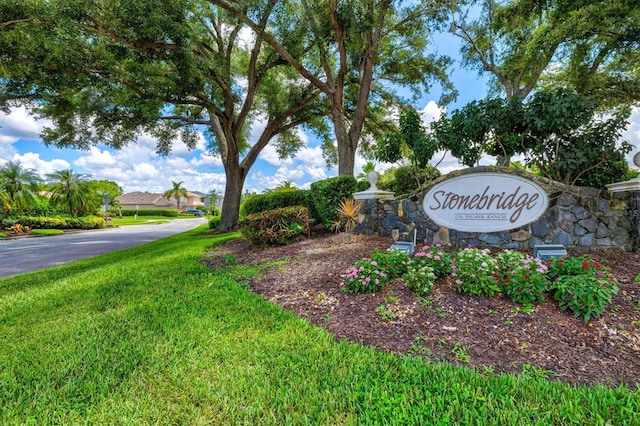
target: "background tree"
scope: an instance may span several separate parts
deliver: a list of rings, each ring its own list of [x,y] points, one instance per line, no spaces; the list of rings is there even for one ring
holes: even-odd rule
[[[409,106],[401,110],[398,130],[387,132],[377,145],[373,155],[376,159],[389,163],[395,163],[405,159],[409,159],[409,164],[395,168],[392,173],[383,180],[387,189],[398,194],[402,194],[414,191],[430,180],[437,178],[440,174],[429,162],[440,147],[437,139],[428,134],[422,123],[419,113],[413,107]]]
[[[364,135],[380,136],[380,131],[390,126],[385,117],[390,106],[397,97],[393,90],[398,87],[407,87],[415,94],[428,89],[433,82],[439,82],[444,88],[442,102],[448,101],[454,92],[445,71],[450,59],[426,53],[431,31],[443,20],[441,3],[419,2],[404,6],[391,0],[366,1],[360,0],[275,1],[267,0],[258,4],[254,1],[210,0],[232,13],[264,38],[277,53],[325,95],[330,105],[330,116],[337,147],[333,145],[333,141],[325,139],[324,150],[326,158],[334,159],[337,150],[338,171],[340,175],[353,175],[356,151]],[[287,10],[285,15],[267,16],[263,13],[273,2],[278,4],[278,11]],[[269,25],[260,25],[267,18]]]
[[[16,211],[23,211],[33,205],[41,178],[33,169],[24,168],[19,161],[9,161],[0,167],[0,193],[5,194],[2,196],[3,202],[4,210],[7,214]]]
[[[638,61],[640,53],[640,3],[623,0],[601,0],[589,1],[563,0],[551,2],[542,2],[530,0],[513,0],[502,2],[491,0],[452,1],[451,32],[463,41],[462,52],[463,64],[491,77],[492,94],[504,93],[507,103],[522,102],[538,87],[552,88],[565,87],[597,100],[601,109],[637,102],[640,84],[640,66]],[[510,147],[505,147],[502,153],[497,152],[499,165],[508,165]],[[474,19],[467,18],[475,15],[479,6],[482,12]]]
[[[41,135],[46,142],[61,146],[84,148],[100,143],[118,149],[145,132],[156,138],[158,153],[167,154],[176,140],[181,140],[190,148],[195,147],[202,129],[211,151],[220,155],[225,170],[226,182],[220,230],[236,227],[241,194],[246,177],[261,150],[272,140],[281,156],[293,155],[303,143],[294,129],[302,123],[321,132],[325,126],[322,119],[328,109],[318,98],[319,91],[304,80],[259,36],[247,34],[244,24],[205,0],[181,0],[162,2],[144,0],[91,2],[74,2],[73,7],[61,0],[31,2],[5,2],[0,4],[0,78],[0,106],[7,108],[21,103],[54,124]],[[277,2],[259,5],[261,15],[269,17]],[[251,125],[259,122],[258,130],[252,145],[247,138]],[[269,22],[263,19],[256,22],[257,34]],[[285,11],[278,5],[278,16],[286,21]]]
[[[376,164],[371,161],[367,161],[363,167],[362,170],[356,177],[359,181],[362,181],[366,182],[367,181],[367,177],[369,173],[375,171]]]
[[[220,198],[220,194],[214,188],[207,193],[205,197],[209,199],[210,211],[214,212],[216,208],[217,202]]]
[[[90,195],[88,181],[90,177],[89,175],[78,173],[70,169],[56,171],[46,175],[49,182],[49,190],[51,194],[50,203],[55,207],[63,209],[72,217],[77,217],[82,214],[91,213]]]
[[[451,118],[445,117],[432,124],[434,137],[442,147],[449,150],[467,166],[474,166],[485,153],[495,155],[497,150],[507,155],[524,154],[526,164],[544,176],[564,183],[602,187],[607,184],[624,179],[629,171],[623,157],[632,147],[626,142],[619,142],[622,133],[628,124],[629,109],[622,108],[615,111],[607,119],[597,112],[598,102],[577,93],[561,89],[549,91],[539,91],[523,104],[502,99],[491,99],[471,103],[452,114]],[[500,151],[505,147],[509,147],[509,151]]]
[[[463,64],[482,73],[490,73],[495,93],[503,92],[507,99],[514,97],[525,99],[538,85],[540,78],[554,69],[555,84],[568,85],[581,94],[594,97],[596,90],[608,93],[600,95],[609,99],[615,105],[631,100],[638,101],[639,66],[637,61],[640,38],[640,3],[624,0],[562,0],[550,2],[542,2],[530,0],[511,0],[503,2],[492,0],[464,0],[451,2],[451,32],[462,40]],[[473,13],[480,7],[481,13]],[[475,19],[467,18],[477,15]]]
[[[178,182],[172,181],[172,188],[162,193],[164,197],[168,199],[174,198],[176,200],[177,208],[178,212],[180,212],[180,202],[182,197],[187,198],[188,192],[186,188],[182,186],[183,181]]]
[[[117,202],[115,198],[123,194],[123,190],[116,182],[108,180],[91,180],[87,183],[88,187],[89,204],[91,205],[93,211],[99,211],[103,205],[103,201],[105,194],[110,199],[106,206],[109,208],[115,208]]]

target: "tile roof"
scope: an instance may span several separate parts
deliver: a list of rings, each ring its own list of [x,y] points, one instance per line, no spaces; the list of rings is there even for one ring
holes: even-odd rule
[[[158,206],[175,206],[175,202],[170,201],[163,197],[162,194],[156,193],[148,193],[137,191],[135,192],[129,193],[116,197],[116,200],[122,204],[129,205],[137,204],[148,205],[152,204]]]

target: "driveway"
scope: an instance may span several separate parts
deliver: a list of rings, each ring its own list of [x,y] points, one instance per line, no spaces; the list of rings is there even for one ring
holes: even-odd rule
[[[122,249],[136,246],[159,239],[190,230],[207,222],[207,218],[195,218],[174,220],[159,224],[127,226],[86,231],[59,235],[0,240],[0,277],[6,277],[62,264]]]

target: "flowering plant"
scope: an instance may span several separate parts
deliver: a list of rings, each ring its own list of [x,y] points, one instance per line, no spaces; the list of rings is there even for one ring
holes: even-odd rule
[[[371,258],[376,261],[379,265],[385,269],[388,274],[390,279],[401,276],[403,274],[407,271],[407,263],[409,258],[405,251],[395,249],[394,250],[382,251],[376,250],[372,253]]]
[[[417,251],[409,261],[409,269],[421,269],[425,266],[431,266],[436,277],[441,277],[445,276],[451,272],[451,256],[442,250],[440,245],[431,246],[425,245],[418,251]]]
[[[498,263],[498,266],[496,272],[496,277],[500,280],[507,280],[511,272],[519,266],[521,261],[525,256],[525,254],[521,252],[513,250],[504,250],[495,257]]]
[[[549,268],[549,274],[550,278],[569,275],[581,275],[590,271],[599,272],[608,272],[608,269],[596,261],[587,256],[578,256],[576,257],[567,257],[553,258],[548,261],[547,264]]]
[[[426,296],[430,294],[435,283],[436,277],[434,270],[431,266],[424,266],[420,267],[410,268],[404,276],[403,279],[408,288],[414,293],[419,296]]]
[[[454,255],[453,259],[451,276],[454,281],[454,287],[456,291],[474,296],[491,296],[500,291],[500,288],[494,274],[498,264],[496,260],[490,256],[489,249],[465,248]]]
[[[544,300],[544,293],[550,285],[546,275],[548,269],[542,260],[523,254],[516,264],[514,261],[511,268],[507,271],[506,277],[502,282],[503,292],[513,301],[520,304],[532,304]]]
[[[558,301],[562,311],[570,309],[576,317],[582,316],[586,323],[592,318],[600,316],[607,304],[611,302],[612,296],[619,291],[615,278],[610,274],[610,270],[591,258],[584,256],[579,257],[566,257],[558,259],[552,259],[549,263],[549,267],[552,274],[555,291],[554,299]]]
[[[354,264],[356,265],[347,268],[346,272],[345,285],[342,290],[346,293],[369,292],[374,292],[379,290],[385,286],[388,281],[388,275],[384,268],[380,266],[376,260],[370,259],[361,259]]]

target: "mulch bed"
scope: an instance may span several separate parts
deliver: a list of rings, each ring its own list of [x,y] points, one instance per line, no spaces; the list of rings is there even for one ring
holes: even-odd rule
[[[495,372],[521,372],[525,369],[568,383],[617,385],[623,383],[634,389],[640,385],[640,284],[633,281],[640,270],[640,253],[605,252],[593,253],[592,257],[612,269],[620,290],[601,317],[587,323],[568,312],[561,312],[557,303],[550,297],[526,313],[516,304],[501,296],[491,298],[473,297],[455,292],[450,278],[439,279],[431,295],[425,299],[416,298],[400,280],[392,282],[381,292],[370,294],[346,294],[341,291],[345,269],[377,248],[388,249],[393,241],[389,238],[355,235],[321,233],[311,238],[285,246],[260,249],[250,246],[244,239],[236,239],[216,247],[204,257],[211,268],[224,268],[231,254],[238,264],[253,264],[288,259],[286,264],[270,269],[249,283],[250,290],[294,313],[334,335],[337,340],[346,339],[383,350],[419,356],[430,362],[447,362]]]

